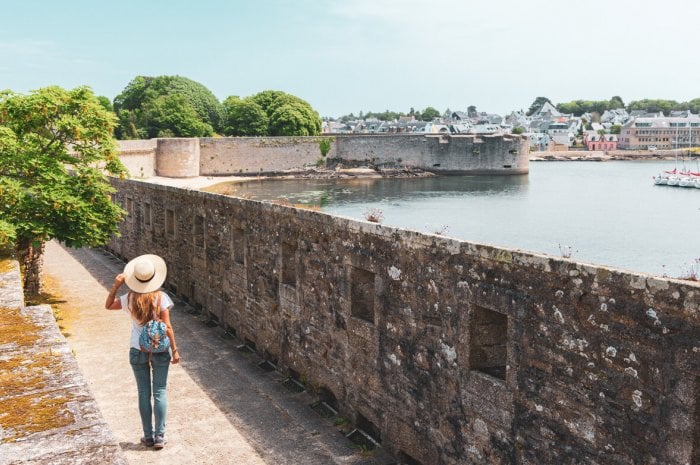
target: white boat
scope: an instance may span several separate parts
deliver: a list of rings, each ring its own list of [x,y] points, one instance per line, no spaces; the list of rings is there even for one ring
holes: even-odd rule
[[[669,176],[667,180],[667,185],[670,186],[678,186],[680,181],[680,176],[674,174],[674,175]]]
[[[695,185],[695,181],[693,177],[689,176],[681,176],[680,178],[679,176],[679,181],[678,186],[681,187],[694,187]]]

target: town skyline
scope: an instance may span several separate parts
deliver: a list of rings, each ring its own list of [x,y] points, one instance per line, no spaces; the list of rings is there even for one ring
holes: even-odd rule
[[[619,94],[626,102],[646,98],[685,101],[698,97],[693,77],[700,66],[688,58],[692,52],[694,19],[700,11],[699,4],[680,0],[669,0],[663,7],[680,14],[660,17],[649,2],[607,2],[595,0],[586,3],[533,1],[525,3],[506,0],[493,6],[438,0],[429,5],[413,0],[373,2],[368,0],[287,2],[280,0],[251,3],[210,0],[194,5],[184,1],[142,3],[130,0],[111,5],[78,0],[59,3],[32,0],[4,5],[5,26],[0,34],[0,88],[23,92],[54,84],[68,88],[87,84],[98,94],[114,99],[135,76],[181,75],[204,84],[221,100],[231,95],[248,96],[267,89],[282,90],[305,99],[326,118],[364,111],[409,111],[406,107],[463,110],[472,105],[485,112],[503,114],[527,108],[536,96],[545,96],[555,103],[580,99],[603,100]]]

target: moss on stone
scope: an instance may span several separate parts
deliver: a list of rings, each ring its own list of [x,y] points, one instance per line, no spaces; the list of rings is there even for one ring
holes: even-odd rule
[[[40,327],[31,321],[29,317],[21,313],[20,308],[12,308],[0,307],[0,345],[15,344],[20,347],[27,347],[35,344],[39,337]]]
[[[13,442],[22,437],[35,433],[62,427],[74,423],[75,419],[68,406],[72,398],[52,393],[45,393],[41,395],[29,395],[9,398],[0,400],[0,424],[5,432],[1,442]]]

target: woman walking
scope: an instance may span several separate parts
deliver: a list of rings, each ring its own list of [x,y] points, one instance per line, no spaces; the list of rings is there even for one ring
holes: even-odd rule
[[[177,364],[180,359],[169,315],[173,302],[167,294],[160,290],[167,273],[167,268],[163,259],[156,255],[142,255],[131,260],[125,267],[123,273],[117,275],[105,303],[105,308],[109,310],[123,310],[130,315],[132,323],[131,330],[129,359],[135,376],[138,393],[138,404],[143,430],[142,445],[162,449],[165,444],[165,433],[167,409],[166,389],[169,364]],[[164,323],[171,350],[163,352],[145,350],[140,341],[145,325],[152,320],[156,320]],[[125,282],[130,291],[116,298],[117,292]]]

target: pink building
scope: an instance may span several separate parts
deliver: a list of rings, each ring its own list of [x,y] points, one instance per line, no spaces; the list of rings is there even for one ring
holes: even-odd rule
[[[617,135],[613,134],[599,134],[589,131],[584,135],[584,142],[588,151],[613,151],[617,149]]]

